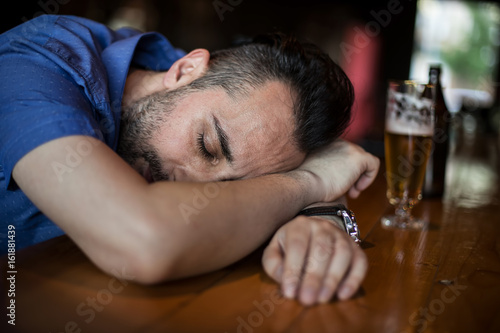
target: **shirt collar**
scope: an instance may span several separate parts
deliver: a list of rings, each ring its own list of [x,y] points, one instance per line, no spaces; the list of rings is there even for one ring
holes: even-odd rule
[[[128,72],[131,65],[137,66],[141,68],[157,71],[164,71],[169,69],[175,61],[185,55],[184,51],[174,48],[165,37],[155,32],[136,35],[113,43],[102,51],[101,57],[107,72],[109,95],[112,115],[118,131],[121,112],[121,106],[125,84]],[[118,137],[119,136],[115,135],[115,141],[112,148],[116,148]]]

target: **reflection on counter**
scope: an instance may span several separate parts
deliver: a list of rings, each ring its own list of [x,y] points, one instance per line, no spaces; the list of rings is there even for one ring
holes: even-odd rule
[[[455,117],[452,129],[452,144],[449,158],[448,158],[445,200],[457,207],[475,208],[499,203],[499,185],[498,170],[500,166],[499,161],[499,144],[498,133],[486,131],[479,113],[459,113]],[[455,184],[452,188],[449,184]]]

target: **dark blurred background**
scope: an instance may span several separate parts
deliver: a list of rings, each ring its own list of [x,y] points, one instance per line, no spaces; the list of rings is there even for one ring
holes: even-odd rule
[[[144,31],[158,31],[164,34],[174,45],[187,51],[200,47],[212,50],[229,46],[235,41],[266,32],[279,31],[293,34],[300,39],[316,43],[343,67],[355,85],[356,95],[353,123],[346,135],[348,139],[361,143],[374,153],[382,154],[383,122],[386,83],[388,79],[401,79],[416,78],[426,81],[429,62],[443,62],[443,85],[451,88],[446,92],[460,91],[460,96],[450,103],[459,111],[464,94],[490,108],[496,103],[498,86],[498,47],[500,43],[500,33],[498,29],[500,18],[497,1],[377,0],[204,0],[45,0],[19,1],[9,0],[3,3],[2,16],[2,32],[41,14],[77,15],[89,18],[109,25],[114,28],[132,26]],[[470,33],[461,31],[459,27],[470,29]]]

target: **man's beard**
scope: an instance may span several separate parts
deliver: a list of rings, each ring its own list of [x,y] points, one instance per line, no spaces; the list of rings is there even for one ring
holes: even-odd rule
[[[170,179],[162,165],[162,161],[157,150],[152,144],[152,140],[160,127],[168,120],[169,116],[177,104],[193,90],[186,86],[174,90],[157,92],[142,98],[129,105],[124,105],[122,109],[122,116],[120,126],[120,132],[117,153],[130,165],[139,172],[144,171],[140,168],[149,165],[151,172],[152,179],[155,181]]]

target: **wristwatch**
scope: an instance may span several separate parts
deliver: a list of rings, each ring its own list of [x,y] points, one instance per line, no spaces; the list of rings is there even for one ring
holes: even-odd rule
[[[321,206],[308,208],[301,211],[296,215],[315,216],[330,216],[334,215],[342,218],[343,225],[345,230],[356,243],[361,243],[360,233],[358,227],[354,213],[343,205],[339,204],[334,206]]]

